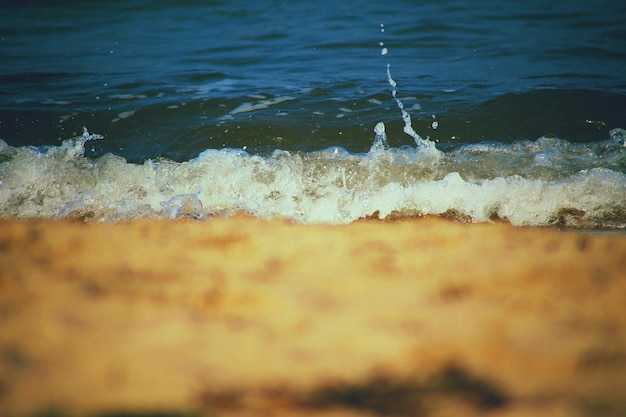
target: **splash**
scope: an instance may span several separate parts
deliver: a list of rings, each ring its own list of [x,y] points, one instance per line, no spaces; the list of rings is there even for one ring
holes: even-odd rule
[[[390,149],[388,144],[385,130],[385,126],[383,122],[378,122],[374,129],[375,135],[374,143],[370,149],[370,152],[374,152],[379,151],[386,150]]]
[[[39,150],[49,156],[53,156],[53,154],[62,154],[65,160],[69,160],[77,156],[83,156],[85,151],[85,145],[88,141],[95,140],[100,140],[104,138],[104,136],[97,134],[90,134],[85,126],[83,128],[83,134],[80,136],[65,140],[60,147],[45,147],[39,148]]]
[[[386,69],[387,80],[391,88],[391,94],[401,112],[402,118],[404,125],[403,131],[412,138],[417,146],[428,153],[433,157],[437,159],[441,158],[443,155],[440,151],[436,149],[434,142],[422,138],[413,128],[410,115],[406,110],[402,101],[397,95],[397,84],[391,74],[390,63],[387,58]],[[390,51],[384,46],[384,42],[380,41],[379,44],[382,56],[387,56]],[[380,24],[381,33],[384,33],[384,24]],[[378,133],[375,128],[377,135],[375,141],[378,140]],[[437,124],[433,124],[433,128],[436,128]],[[384,132],[384,124],[383,126],[383,134]]]

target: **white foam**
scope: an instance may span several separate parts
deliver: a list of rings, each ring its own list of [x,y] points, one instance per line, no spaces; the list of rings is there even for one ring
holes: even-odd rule
[[[64,145],[43,150],[29,147],[14,148],[0,142],[0,216],[25,217],[78,217],[111,221],[146,216],[170,218],[175,217],[203,218],[243,211],[262,218],[286,218],[301,222],[339,224],[374,215],[384,218],[392,214],[407,215],[454,215],[476,222],[488,222],[496,218],[505,219],[515,225],[535,225],[566,224],[583,227],[626,227],[626,174],[606,168],[579,169],[571,175],[543,176],[543,167],[535,167],[537,176],[495,175],[509,160],[487,160],[486,165],[493,164],[491,174],[481,176],[465,174],[466,154],[459,151],[437,159],[421,148],[388,149],[383,145],[384,125],[378,124],[375,133],[381,144],[366,154],[351,154],[339,147],[306,154],[277,151],[267,157],[249,154],[242,150],[207,150],[192,160],[180,163],[167,160],[151,160],[140,165],[129,163],[123,158],[110,154],[92,161],[81,154],[85,140],[67,141]],[[520,147],[515,145],[501,145],[501,154],[516,154]],[[604,144],[604,149],[621,150],[621,144]],[[579,145],[569,144],[567,152]],[[496,148],[485,146],[483,150]]]

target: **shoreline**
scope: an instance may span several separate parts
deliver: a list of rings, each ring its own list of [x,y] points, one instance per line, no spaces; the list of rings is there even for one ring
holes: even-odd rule
[[[597,409],[615,417],[626,411],[626,396],[619,388],[626,385],[626,320],[622,314],[626,290],[626,240],[622,233],[585,233],[501,224],[461,224],[441,219],[362,220],[346,225],[302,225],[280,220],[268,221],[243,216],[196,221],[141,220],[109,224],[64,220],[0,220],[0,347],[0,409],[15,417],[51,410],[70,415],[97,415],[104,412],[167,413],[210,415],[307,415],[314,416],[417,415],[476,415],[513,416],[542,414],[585,416]]]

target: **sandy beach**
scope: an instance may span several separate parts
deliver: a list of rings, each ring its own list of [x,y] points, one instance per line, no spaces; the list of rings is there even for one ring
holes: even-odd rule
[[[114,224],[86,223],[75,220],[0,220],[0,416],[25,417],[50,412],[69,416],[132,415],[215,416],[445,416],[621,416],[626,414],[626,236],[513,227],[505,224],[461,224],[440,219],[356,222],[345,226],[306,225],[239,217],[192,221],[143,220]]]

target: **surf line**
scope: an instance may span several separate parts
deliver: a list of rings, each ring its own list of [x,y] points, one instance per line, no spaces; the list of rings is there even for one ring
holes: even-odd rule
[[[418,147],[428,149],[440,154],[440,152],[436,148],[434,142],[424,139],[413,129],[410,114],[405,110],[404,105],[400,98],[397,95],[397,82],[392,78],[389,59],[387,57],[386,70],[387,80],[392,89],[391,92],[394,99],[401,112],[404,125],[403,132],[412,137]],[[379,122],[374,129],[376,136],[372,149],[388,148],[385,130],[384,122]],[[378,43],[381,48],[381,55],[386,56],[389,52],[382,41]],[[380,23],[381,34],[385,32],[384,24]]]

